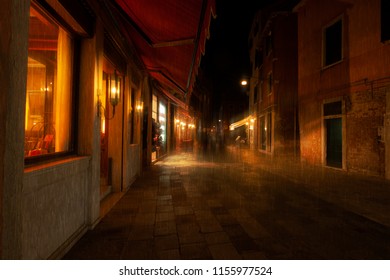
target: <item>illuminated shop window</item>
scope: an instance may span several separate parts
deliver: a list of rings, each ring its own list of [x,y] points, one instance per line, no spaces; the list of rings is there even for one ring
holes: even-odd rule
[[[68,33],[47,16],[32,7],[30,11],[29,36],[27,81],[26,96],[25,133],[25,158],[70,151],[72,144],[71,138],[72,118],[72,86],[73,52],[74,42]]]
[[[159,103],[159,118],[158,118],[160,126],[161,134],[160,136],[161,138],[162,145],[165,146],[166,138],[166,107],[163,103]]]
[[[157,123],[158,119],[157,121],[157,114],[158,116],[157,111],[158,109],[157,104],[158,104],[157,100],[157,96],[155,95],[153,95],[152,100],[152,119],[154,119]]]

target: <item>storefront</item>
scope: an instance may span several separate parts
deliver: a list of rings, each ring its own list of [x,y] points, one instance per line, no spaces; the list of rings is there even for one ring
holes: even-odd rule
[[[7,259],[37,259],[58,258],[88,230],[96,225],[100,219],[120,198],[140,173],[144,146],[149,154],[153,148],[155,161],[168,152],[172,123],[171,97],[154,89],[155,85],[165,82],[162,78],[168,75],[154,70],[165,68],[158,65],[145,70],[143,66],[160,62],[162,57],[172,69],[179,69],[172,61],[166,49],[145,43],[145,39],[137,28],[129,31],[132,27],[121,15],[128,12],[127,5],[122,10],[116,1],[63,0],[5,0],[2,4],[0,28],[4,43],[0,45],[0,53],[2,72],[0,83],[2,90],[0,106],[0,158],[5,164],[0,167],[0,189],[2,216],[0,227],[0,257]],[[187,64],[193,57],[200,59],[201,42],[209,23],[209,17],[205,17],[201,25],[192,20],[182,23],[188,16],[184,18],[168,17],[177,20],[187,30],[194,30],[194,38],[189,42],[197,42],[192,49],[185,44],[185,52],[181,53],[182,44],[171,46],[182,54],[178,62]],[[168,19],[157,10],[150,18],[149,5],[166,7],[165,2],[155,1],[140,6],[133,1],[126,1],[133,8],[141,7],[136,16],[142,15],[140,25],[152,18],[151,26],[158,28],[162,25],[156,23]],[[180,69],[177,79],[178,92],[183,93],[189,90],[196,73],[195,69]],[[200,11],[200,2],[189,3],[178,1],[188,12]],[[152,149],[152,110],[158,136]],[[201,13],[210,15],[213,2]],[[151,155],[146,153],[145,158],[150,162]],[[166,83],[165,87],[170,89],[171,83]],[[199,14],[193,16],[199,20]]]
[[[156,161],[167,153],[167,127],[168,123],[167,108],[167,103],[166,99],[153,93],[152,100],[152,154],[151,152],[152,158],[152,162]]]
[[[18,14],[17,21],[26,29],[9,26],[4,29],[4,35],[17,40],[18,55],[6,50],[7,56],[19,58],[7,68],[18,70],[7,79],[20,87],[8,86],[1,81],[8,104],[16,114],[2,116],[15,135],[11,142],[18,147],[4,147],[8,151],[19,151],[7,160],[7,154],[1,153],[4,162],[10,162],[6,182],[1,178],[1,189],[8,205],[0,205],[4,209],[14,209],[5,211],[1,231],[8,245],[2,248],[2,257],[16,259],[58,258],[76,240],[90,228],[94,227],[101,217],[114,205],[140,172],[140,130],[141,116],[132,104],[142,96],[141,90],[144,79],[139,69],[127,52],[125,43],[119,39],[118,31],[109,17],[98,18],[91,7],[84,6],[78,1],[67,1],[66,7],[38,0],[24,6],[24,2],[12,5],[10,14]],[[0,132],[1,141],[8,139],[10,133]],[[111,200],[106,203],[104,199],[114,193]],[[18,5],[20,11],[11,10]],[[91,23],[84,25],[84,21]]]
[[[30,16],[27,71],[27,79],[25,111],[25,143],[24,147],[25,157],[28,162],[33,162],[40,158],[48,158],[60,153],[68,153],[73,151],[74,147],[75,112],[73,111],[75,100],[75,94],[73,89],[75,65],[75,41],[72,33],[56,23],[55,19],[48,16],[37,6],[32,4],[30,10]]]

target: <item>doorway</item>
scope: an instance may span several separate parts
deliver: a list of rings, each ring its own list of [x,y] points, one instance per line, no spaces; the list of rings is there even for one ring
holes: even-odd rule
[[[326,119],[326,165],[331,167],[342,168],[342,118],[333,118],[331,119]]]
[[[343,130],[342,107],[342,102],[340,101],[325,103],[323,107],[324,119],[324,153],[325,165],[330,167],[339,168],[343,168]]]

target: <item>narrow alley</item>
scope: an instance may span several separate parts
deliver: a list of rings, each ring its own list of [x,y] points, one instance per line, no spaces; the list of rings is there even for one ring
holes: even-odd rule
[[[390,228],[389,183],[381,178],[348,173],[330,168],[307,166],[300,162],[279,158],[272,159],[248,149],[229,147],[222,152],[202,155],[195,152],[178,153],[166,157],[145,171],[123,197],[95,228],[83,236],[64,257],[64,259],[179,259],[304,259],[390,259]]]

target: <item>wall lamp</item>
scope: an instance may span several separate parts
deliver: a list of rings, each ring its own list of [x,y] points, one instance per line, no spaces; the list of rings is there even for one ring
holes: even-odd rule
[[[136,101],[135,108],[137,112],[142,112],[143,110],[143,102],[141,101]]]
[[[97,111],[98,117],[104,116],[104,118],[108,120],[112,119],[115,115],[115,108],[118,104],[120,102],[120,98],[121,88],[120,79],[115,69],[114,74],[107,76],[109,77],[107,86],[109,103],[111,104],[112,108],[112,115],[110,118],[107,114],[106,108],[103,105],[101,100],[100,99],[100,94],[98,94],[98,109]]]

